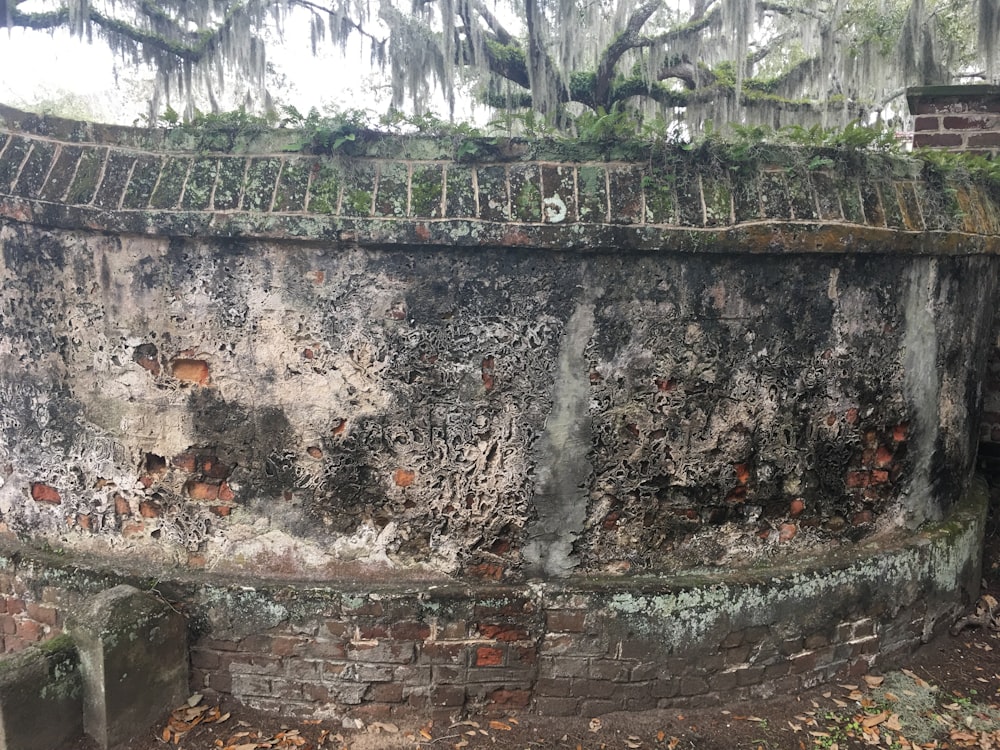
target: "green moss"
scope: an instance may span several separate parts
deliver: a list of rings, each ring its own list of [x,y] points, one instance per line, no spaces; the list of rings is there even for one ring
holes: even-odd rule
[[[333,214],[337,212],[341,183],[341,177],[338,171],[325,163],[318,170],[314,177],[309,194],[308,210],[314,213]]]
[[[344,212],[360,216],[368,216],[371,212],[372,194],[368,191],[357,188],[353,188],[345,192],[344,199]]]
[[[440,215],[443,181],[442,169],[438,166],[414,168],[411,181],[410,194],[410,212],[411,216],[436,218]]]
[[[81,157],[76,173],[65,200],[70,204],[87,204],[92,200],[96,191],[104,156],[101,150],[91,148],[84,151]]]

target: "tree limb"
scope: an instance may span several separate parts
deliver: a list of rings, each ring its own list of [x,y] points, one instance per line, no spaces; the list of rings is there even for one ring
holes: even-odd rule
[[[615,68],[623,54],[634,47],[639,39],[639,33],[642,27],[657,9],[662,6],[662,0],[650,0],[635,10],[627,22],[625,27],[605,49],[598,64],[594,92],[594,100],[598,102],[606,102],[608,93],[610,89]]]

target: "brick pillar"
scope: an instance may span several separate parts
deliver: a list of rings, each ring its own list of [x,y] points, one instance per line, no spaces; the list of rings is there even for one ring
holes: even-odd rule
[[[907,100],[910,112],[915,118],[913,144],[914,148],[931,147],[983,155],[995,160],[1000,152],[1000,86],[992,85],[940,86],[912,87],[907,90]],[[979,468],[1000,477],[1000,316],[995,315],[991,338],[992,344],[986,355],[986,364],[982,387],[982,414],[980,425]]]
[[[958,85],[954,86],[936,86],[912,87],[907,90],[907,100],[910,112],[915,117],[913,147],[935,147],[955,151],[965,151],[995,157],[1000,153],[1000,86],[990,85]]]

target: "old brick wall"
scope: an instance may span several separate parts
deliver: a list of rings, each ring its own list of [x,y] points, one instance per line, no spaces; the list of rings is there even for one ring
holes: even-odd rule
[[[651,152],[645,162],[556,145],[511,142],[473,165],[447,159],[441,143],[416,140],[366,142],[351,157],[287,154],[281,133],[245,152],[218,153],[163,133],[82,125],[9,113],[0,137],[0,205],[5,309],[1,310],[4,486],[0,490],[0,524],[23,538],[53,538],[83,549],[261,575],[339,576],[352,565],[390,564],[489,579],[735,564],[918,525],[945,512],[969,478],[983,339],[993,313],[978,302],[993,297],[997,212],[991,196],[977,184],[957,182],[943,195],[907,160],[854,156],[818,172],[797,151],[777,150],[753,165],[726,165],[710,152]]]
[[[410,706],[528,705],[549,713],[591,712],[757,695],[855,673],[932,635],[970,594],[978,563],[981,516],[936,537],[926,524],[954,515],[971,478],[987,337],[993,318],[1000,214],[994,194],[975,181],[929,182],[909,159],[850,154],[818,170],[801,151],[775,149],[753,162],[727,163],[709,149],[617,153],[612,147],[513,142],[491,145],[474,164],[453,158],[454,145],[418,139],[363,140],[349,156],[288,153],[293,138],[282,132],[222,153],[188,134],[99,127],[0,110],[0,535],[16,548],[3,571],[9,650],[60,625],[68,607],[126,576],[88,571],[133,568],[133,583],[184,605],[191,619],[195,685],[265,707],[376,716]],[[771,570],[760,580],[726,578],[726,573]]]
[[[915,87],[908,90],[907,95],[910,114],[915,116],[913,146],[917,148],[926,147],[968,152],[995,157],[1000,150],[1000,87],[989,85],[969,85],[965,86],[939,86]]]
[[[1000,150],[1000,87],[987,85],[915,87],[909,90],[907,98],[910,112],[914,117],[914,133],[913,144],[915,148],[935,148],[996,158]],[[983,384],[984,408],[980,430],[983,458],[990,470],[995,470],[1000,453],[1000,328],[997,320],[987,346],[986,376]]]
[[[978,588],[979,550],[986,505],[985,487],[977,484],[946,524],[928,526],[920,538],[898,537],[845,554],[803,560],[793,572],[777,567],[685,577],[639,577],[626,583],[614,578],[542,583],[527,586],[439,584],[421,587],[389,582],[301,586],[187,578],[177,571],[143,571],[157,577],[154,592],[181,607],[191,622],[192,691],[227,697],[276,713],[378,720],[411,711],[452,718],[467,710],[506,711],[522,709],[557,715],[600,713],[751,700],[836,680],[854,680],[874,667],[887,668],[951,624],[965,594]],[[119,581],[118,575],[57,555],[22,554],[0,553],[7,581],[16,581],[27,599],[55,597],[63,610]],[[129,582],[149,587],[149,578]]]

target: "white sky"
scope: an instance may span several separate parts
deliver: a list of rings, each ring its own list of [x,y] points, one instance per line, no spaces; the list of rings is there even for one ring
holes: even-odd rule
[[[116,58],[99,38],[92,45],[62,29],[41,32],[21,29],[0,30],[0,102],[17,107],[106,122],[131,124],[147,112],[152,90],[153,73]],[[268,79],[268,89],[279,104],[292,105],[304,114],[313,106],[321,109],[371,109],[380,114],[387,110],[390,96],[388,80],[368,66],[368,52],[359,44],[349,44],[345,55],[329,40],[319,42],[316,58],[310,52],[309,14],[301,9],[291,9],[283,22],[285,44],[268,43],[268,60],[276,70],[276,76]],[[440,117],[447,117],[447,107],[442,97],[430,106]],[[456,112],[457,121],[475,119],[467,100],[464,112]],[[220,102],[225,110],[239,108],[239,99]],[[182,110],[181,102],[172,102],[176,110]]]

